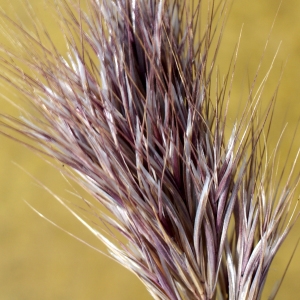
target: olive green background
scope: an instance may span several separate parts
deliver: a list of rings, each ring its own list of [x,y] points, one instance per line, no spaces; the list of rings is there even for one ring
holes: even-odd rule
[[[110,299],[152,299],[136,277],[103,255],[83,244],[43,219],[27,205],[26,201],[49,219],[67,231],[71,232],[101,250],[106,249],[81,225],[44,189],[39,186],[32,177],[36,177],[55,193],[72,201],[74,197],[69,192],[72,188],[54,167],[26,148],[0,135],[0,294],[0,300],[39,299]],[[267,103],[276,86],[283,67],[284,71],[281,82],[271,138],[269,144],[271,151],[274,146],[284,124],[289,122],[281,148],[281,158],[280,165],[283,166],[300,114],[300,0],[284,0],[277,16],[264,57],[258,81],[262,80],[281,42],[280,49],[264,95]],[[218,61],[221,74],[225,74],[241,30],[243,28],[232,90],[232,96],[228,124],[232,124],[247,98],[249,84],[253,79],[280,2],[276,0],[235,0],[230,10]],[[300,234],[300,226],[298,223],[281,249],[270,270],[264,300],[272,286],[282,274]],[[298,248],[277,299],[294,299],[300,292],[299,278],[300,274],[300,250]],[[41,0],[28,0],[45,23],[59,48],[64,50],[59,31],[54,31],[56,27],[53,15],[48,12]],[[21,103],[20,99],[5,87],[5,83],[0,79],[0,107],[0,111],[18,116],[22,113],[4,100],[5,95],[16,103]],[[17,16],[28,26],[32,20],[26,15],[20,1],[11,1],[11,7],[4,0],[0,0],[0,6],[13,18]],[[299,132],[293,144],[293,150],[286,165],[288,169],[300,144]],[[88,197],[83,191],[79,190],[80,195]],[[295,166],[299,173],[299,163]]]

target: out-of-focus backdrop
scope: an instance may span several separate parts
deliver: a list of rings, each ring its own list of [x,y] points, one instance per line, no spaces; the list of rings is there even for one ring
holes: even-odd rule
[[[0,299],[6,300],[33,299],[53,300],[66,299],[107,299],[111,300],[140,299],[152,299],[136,277],[108,258],[73,238],[43,219],[28,206],[25,201],[65,230],[73,233],[87,242],[104,251],[104,247],[56,201],[52,195],[38,185],[31,176],[36,177],[52,191],[62,197],[72,199],[71,193],[72,188],[54,167],[28,149],[0,135]],[[280,45],[272,73],[263,95],[268,101],[276,87],[282,69],[284,70],[278,97],[269,149],[272,150],[284,124],[288,123],[281,149],[281,166],[286,158],[300,114],[300,2],[296,0],[283,0],[270,36],[268,46],[265,52],[258,81],[263,79]],[[233,123],[238,112],[242,109],[247,97],[248,91],[263,53],[279,5],[281,0],[235,0],[230,10],[218,61],[220,73],[225,74],[240,33],[243,26],[232,91],[232,99],[229,116],[229,125]],[[266,299],[272,287],[282,274],[300,234],[300,224],[298,224],[287,239],[275,260],[270,270],[263,299]],[[299,279],[300,273],[300,249],[297,249],[277,299],[294,299],[300,291]],[[65,48],[57,24],[41,0],[29,0],[38,16],[46,25],[54,41],[62,52]],[[28,27],[33,21],[25,12],[20,0],[0,0],[1,9],[12,18],[18,18]],[[8,96],[13,103],[21,103],[19,96],[5,89],[4,83],[1,79],[0,111],[17,116],[23,115],[20,110],[3,99]],[[287,166],[291,163],[300,144],[300,137],[297,133]],[[81,197],[88,197],[83,191],[79,190]],[[299,173],[299,162],[296,167]]]

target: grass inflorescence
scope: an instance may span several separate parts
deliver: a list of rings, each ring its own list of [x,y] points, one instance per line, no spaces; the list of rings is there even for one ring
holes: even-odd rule
[[[100,219],[123,235],[128,243],[113,243],[97,229],[74,212],[80,221],[108,246],[111,255],[125,267],[137,275],[155,299],[260,299],[272,260],[295,222],[293,201],[299,177],[296,168],[297,156],[284,184],[277,168],[277,159],[281,138],[270,156],[267,151],[267,142],[272,121],[276,92],[265,110],[260,111],[264,80],[256,91],[251,87],[241,118],[231,128],[226,124],[235,64],[235,54],[226,76],[221,78],[215,68],[226,16],[227,1],[209,1],[207,6],[197,0],[190,4],[177,0],[130,0],[109,1],[87,0],[87,11],[67,0],[57,4],[57,11],[67,43],[67,57],[63,56],[52,42],[45,28],[37,23],[31,32],[25,30],[12,19],[8,19],[11,32],[18,32],[17,39],[12,41],[15,49],[4,48],[0,63],[6,72],[0,76],[7,84],[15,87],[36,110],[36,114],[18,119],[5,115],[1,116],[1,132],[6,135],[6,127],[32,140],[27,145],[54,158],[78,174],[70,173],[86,190],[114,216],[98,215]],[[26,58],[19,53],[26,52]]]

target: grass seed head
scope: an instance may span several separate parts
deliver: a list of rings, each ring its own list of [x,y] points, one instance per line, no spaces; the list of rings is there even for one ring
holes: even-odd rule
[[[266,156],[266,142],[272,117],[274,98],[263,115],[258,114],[261,98],[250,93],[243,115],[230,132],[226,120],[232,75],[229,71],[222,81],[214,70],[225,18],[226,1],[210,1],[208,9],[199,1],[190,6],[186,1],[172,0],[133,0],[107,1],[89,0],[85,11],[71,1],[61,1],[56,9],[62,21],[68,47],[67,58],[60,54],[45,30],[43,35],[49,40],[46,44],[39,33],[44,28],[36,23],[36,32],[29,32],[10,19],[11,29],[19,34],[13,42],[16,48],[12,51],[5,49],[0,61],[6,72],[0,77],[19,90],[38,112],[40,117],[30,116],[24,120],[1,115],[2,132],[7,127],[23,134],[35,142],[38,150],[46,153],[78,173],[74,178],[98,201],[113,214],[114,218],[99,216],[124,236],[128,243],[115,244],[77,215],[79,219],[109,247],[112,256],[140,278],[155,299],[258,299],[261,295],[271,262],[294,222],[289,222],[291,204],[297,183],[292,181],[296,161],[282,190],[278,189],[273,177],[279,143],[271,157]],[[18,55],[26,50],[26,58]]]

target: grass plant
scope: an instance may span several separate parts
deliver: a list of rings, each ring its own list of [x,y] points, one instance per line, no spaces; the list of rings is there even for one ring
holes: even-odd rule
[[[21,93],[34,109],[18,118],[2,114],[0,119],[1,133],[17,140],[21,132],[21,143],[58,161],[63,165],[62,171],[85,188],[111,215],[103,214],[86,201],[82,205],[94,212],[98,220],[121,234],[127,241],[118,240],[113,232],[109,236],[88,220],[60,199],[71,212],[108,247],[111,256],[140,279],[155,299],[260,299],[271,263],[298,216],[293,202],[299,179],[297,155],[290,170],[277,170],[277,161],[282,138],[280,134],[275,149],[269,153],[267,145],[272,122],[277,90],[267,104],[262,96],[268,75],[259,84],[254,78],[241,117],[230,127],[227,120],[238,45],[225,76],[221,76],[217,69],[217,58],[229,6],[228,1],[189,2],[176,0],[89,0],[84,11],[76,0],[56,1],[58,18],[67,44],[67,57],[61,54],[42,24],[35,19],[34,30],[28,31],[17,22],[5,16],[13,48],[2,48],[1,65],[4,72],[0,74],[1,80]],[[279,284],[270,298],[275,297]],[[34,15],[28,3],[28,13]]]

